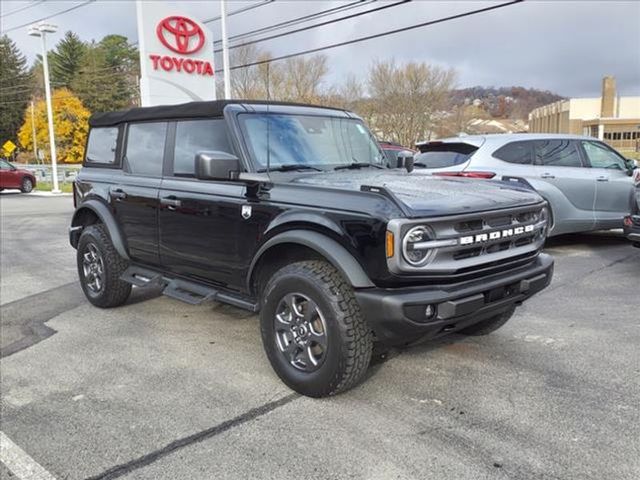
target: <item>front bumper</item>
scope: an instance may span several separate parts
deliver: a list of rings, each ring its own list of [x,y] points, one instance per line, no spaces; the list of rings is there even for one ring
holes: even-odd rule
[[[627,238],[632,242],[635,247],[640,247],[640,215],[632,215],[625,218],[624,223],[624,233]]]
[[[426,338],[433,338],[457,331],[506,311],[548,286],[553,274],[553,258],[546,254],[540,254],[533,263],[509,272],[452,285],[414,287],[401,289],[365,289],[356,291],[356,297],[378,340],[386,344],[395,345],[410,343]],[[433,315],[428,319],[425,314],[428,305],[435,309]]]

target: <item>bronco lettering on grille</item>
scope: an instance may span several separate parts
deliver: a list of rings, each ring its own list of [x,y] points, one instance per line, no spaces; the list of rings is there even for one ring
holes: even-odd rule
[[[511,228],[473,235],[461,237],[459,239],[459,245],[469,245],[507,238],[521,235],[535,231],[534,230],[534,225],[528,225],[524,226],[520,226]]]

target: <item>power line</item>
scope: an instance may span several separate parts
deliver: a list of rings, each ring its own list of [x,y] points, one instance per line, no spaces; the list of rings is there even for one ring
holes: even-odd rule
[[[3,33],[7,33],[13,31],[32,25],[41,21],[47,20],[54,17],[61,15],[85,6],[96,1],[97,0],[87,0],[82,3],[63,10],[26,23],[4,30]]]
[[[244,7],[238,9],[227,13],[227,17],[233,16],[253,9],[261,7],[270,3],[272,3],[276,0],[263,0],[262,2]],[[209,23],[220,20],[222,16],[216,16],[202,21],[202,23]]]
[[[441,18],[404,27],[358,38],[302,51],[258,61],[242,65],[237,65],[230,68],[232,70],[249,67],[309,54],[361,42],[395,34],[457,19],[507,7],[525,1],[523,0],[513,0],[513,1],[491,6]],[[216,70],[219,74],[222,70]]]
[[[30,2],[30,4],[11,11],[2,15],[0,15],[0,18],[4,18],[14,14],[36,6],[44,2],[44,0],[36,0],[38,1],[33,2],[35,1]]]
[[[401,0],[394,3],[386,3],[381,6],[368,10],[359,12],[345,16],[303,27],[289,31],[249,41],[228,47],[230,49],[234,49],[282,37],[308,30],[354,18],[397,6],[411,2],[413,0]],[[214,51],[214,53],[218,53],[223,50],[219,49]]]
[[[378,1],[376,0],[356,0],[356,1],[334,7],[311,14],[298,17],[275,24],[260,28],[247,32],[230,36],[229,39],[231,41],[252,36],[256,34],[265,33],[272,31],[306,22],[312,20],[355,8]],[[214,44],[222,43],[222,40],[215,40]]]

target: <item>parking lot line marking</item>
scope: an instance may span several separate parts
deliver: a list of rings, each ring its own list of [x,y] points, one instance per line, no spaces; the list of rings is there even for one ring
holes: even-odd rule
[[[20,480],[55,480],[55,478],[32,458],[12,441],[0,430],[0,461]]]
[[[300,397],[298,393],[293,393],[279,399],[254,408],[232,419],[228,420],[213,427],[174,441],[162,448],[140,457],[124,464],[117,465],[99,474],[90,477],[85,480],[110,480],[124,476],[131,472],[147,466],[166,456],[171,454],[178,450],[196,443],[201,442],[238,426],[251,421],[287,404]]]

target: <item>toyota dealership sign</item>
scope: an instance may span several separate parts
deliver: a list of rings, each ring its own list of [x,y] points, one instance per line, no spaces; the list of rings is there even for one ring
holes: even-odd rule
[[[177,11],[166,3],[139,0],[137,4],[138,26],[141,72],[141,101],[143,106],[173,104],[201,100],[215,100],[215,81],[213,51],[213,39],[210,31],[201,23],[192,17]]]

